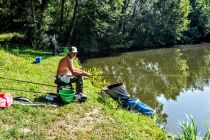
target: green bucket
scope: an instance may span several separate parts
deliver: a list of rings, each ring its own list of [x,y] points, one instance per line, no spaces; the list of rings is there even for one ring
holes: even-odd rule
[[[71,103],[75,98],[75,94],[74,90],[60,90],[59,92],[61,99],[62,102],[65,103]]]

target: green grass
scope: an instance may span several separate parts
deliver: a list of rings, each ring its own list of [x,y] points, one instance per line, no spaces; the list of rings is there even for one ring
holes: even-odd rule
[[[90,79],[84,79],[84,90],[88,98],[88,102],[82,103],[74,102],[60,107],[40,106],[40,107],[16,105],[13,105],[9,108],[0,110],[0,139],[69,139],[120,139],[153,140],[166,139],[166,134],[155,125],[155,120],[152,118],[138,114],[133,112],[129,112],[119,107],[113,100],[108,97],[104,98],[97,94],[101,89],[92,85]],[[3,45],[0,49],[0,53],[1,57],[0,62],[0,76],[3,77],[47,84],[54,85],[54,80],[58,63],[63,56],[51,56],[44,52],[25,48],[26,47],[11,45]],[[19,96],[23,96],[28,98],[34,100],[45,95],[45,93],[56,93],[56,87],[51,87],[19,82],[10,80],[0,79],[0,88],[11,88],[30,91],[32,92],[0,90],[1,93],[9,93],[14,97]],[[41,56],[43,61],[39,64],[34,64],[35,58],[37,56]],[[32,93],[37,91],[42,92],[42,94]]]

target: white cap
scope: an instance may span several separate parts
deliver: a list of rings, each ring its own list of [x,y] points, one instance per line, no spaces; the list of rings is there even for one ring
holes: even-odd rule
[[[70,49],[70,52],[77,53],[78,53],[77,48],[74,46],[73,45]]]

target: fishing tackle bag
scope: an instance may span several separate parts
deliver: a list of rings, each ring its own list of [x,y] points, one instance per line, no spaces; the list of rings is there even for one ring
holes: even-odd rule
[[[129,111],[133,111],[132,110],[138,113],[145,114],[143,115],[153,116],[155,114],[155,110],[154,110],[150,107],[147,105],[143,103],[138,99],[131,98],[127,91],[126,90],[124,85],[122,84],[124,83],[117,83],[115,84],[109,85],[103,88],[103,91],[107,94],[113,99],[119,103],[123,107],[129,110]]]

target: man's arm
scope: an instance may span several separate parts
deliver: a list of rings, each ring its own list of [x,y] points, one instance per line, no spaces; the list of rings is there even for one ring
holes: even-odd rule
[[[79,72],[83,71],[83,70],[76,68],[74,68],[74,70]]]
[[[81,70],[74,67],[73,62],[74,61],[68,60],[69,64],[68,62],[68,66],[70,70],[74,76],[88,76],[89,78],[90,74],[86,72]]]

